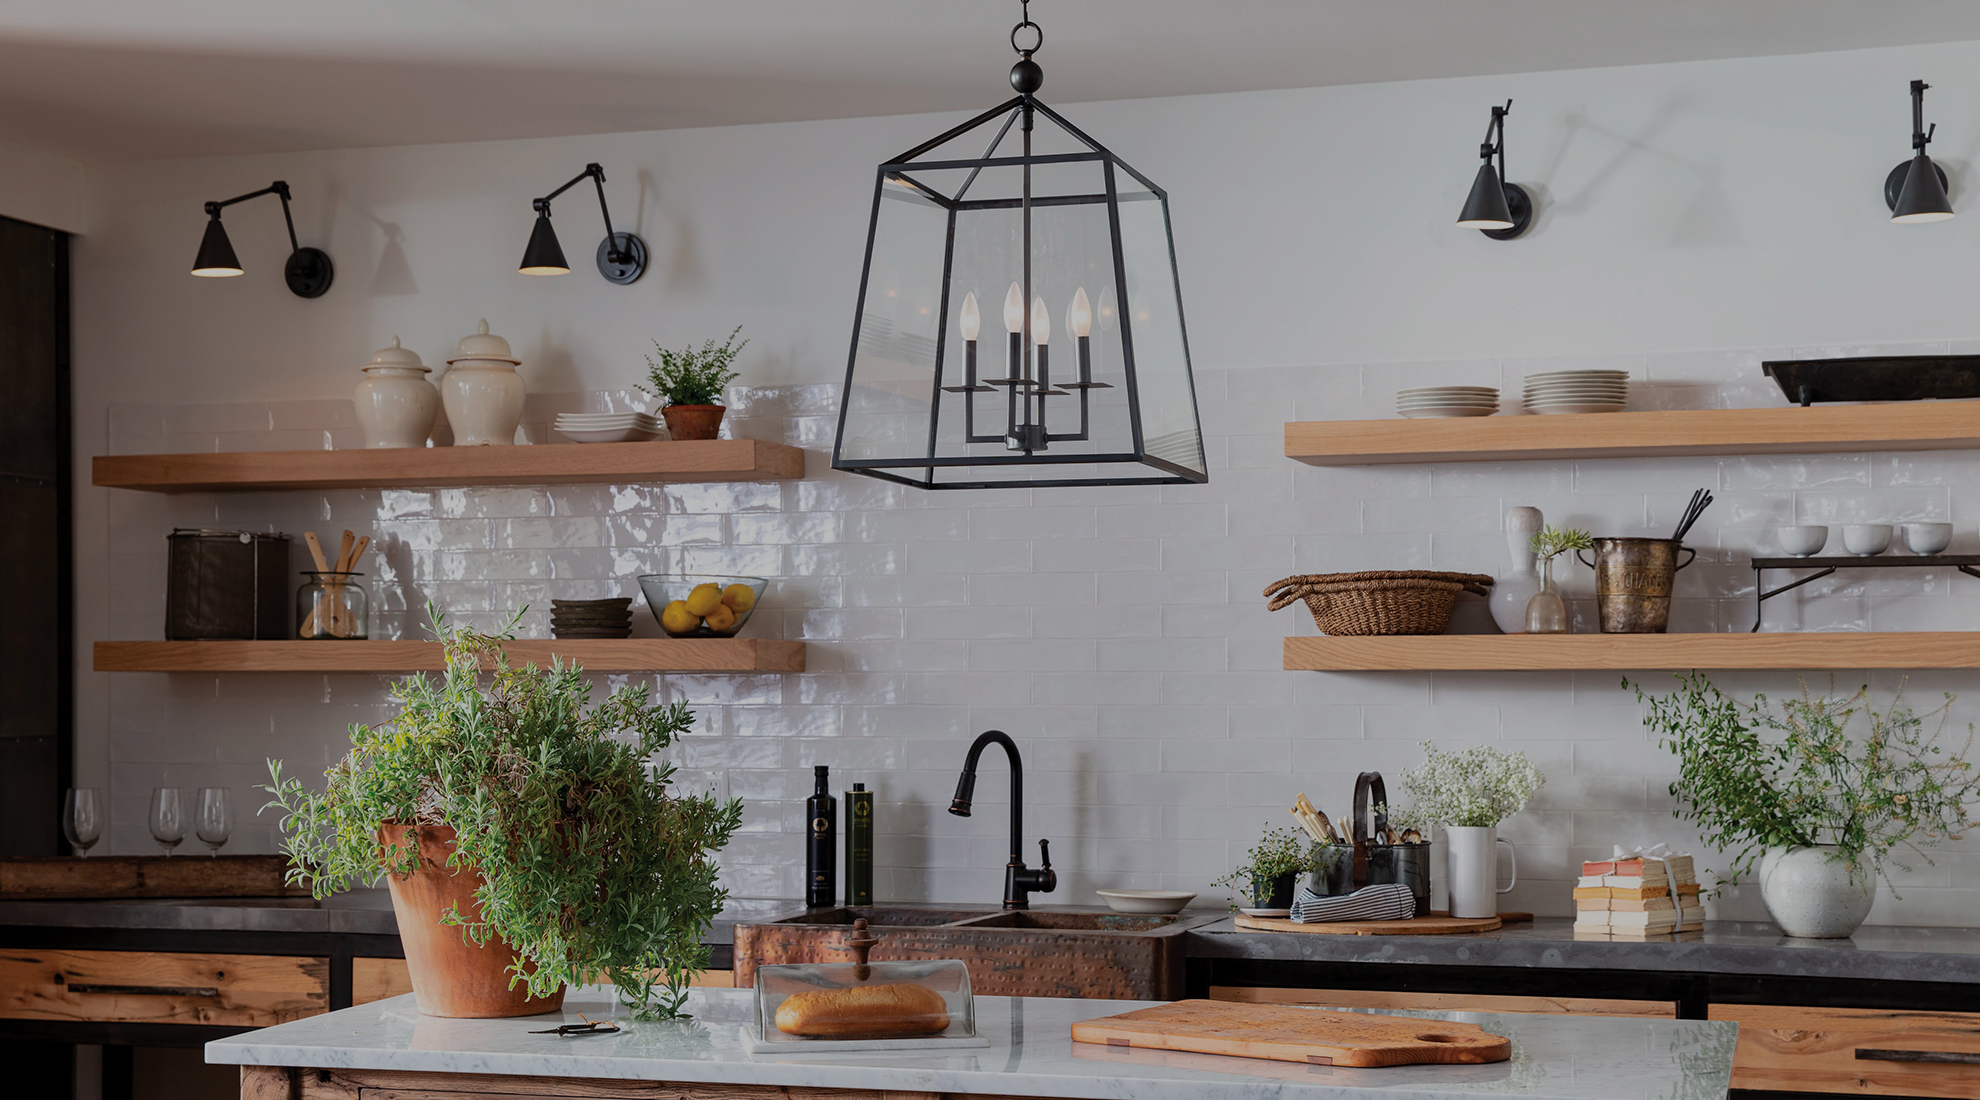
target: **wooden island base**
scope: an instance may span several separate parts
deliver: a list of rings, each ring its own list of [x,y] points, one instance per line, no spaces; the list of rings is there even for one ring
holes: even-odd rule
[[[539,1100],[785,1100],[1015,1100],[984,1095],[890,1090],[615,1080],[283,1067],[241,1066],[241,1100]]]

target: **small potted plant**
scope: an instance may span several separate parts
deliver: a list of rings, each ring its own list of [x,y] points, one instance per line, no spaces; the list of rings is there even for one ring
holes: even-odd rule
[[[351,726],[352,749],[327,772],[327,789],[317,793],[270,760],[272,807],[280,807],[291,880],[310,879],[315,897],[386,878],[420,1012],[437,1016],[485,1019],[556,1011],[565,986],[606,979],[641,1017],[677,1015],[692,975],[707,965],[700,935],[726,900],[712,857],[740,825],[740,803],[681,793],[668,784],[674,768],[650,759],[691,728],[693,717],[683,704],[651,705],[644,686],[619,688],[594,706],[590,685],[576,665],[512,668],[495,637],[440,629],[446,650],[443,677],[409,676],[390,690],[398,713],[384,724]]]
[[[1298,832],[1290,828],[1276,829],[1267,827],[1258,844],[1247,851],[1245,862],[1217,882],[1233,894],[1245,897],[1253,909],[1289,909],[1292,904],[1298,876],[1309,868],[1313,862],[1308,850],[1309,842]]]
[[[1383,807],[1394,829],[1424,833],[1440,824],[1446,833],[1449,912],[1455,918],[1488,918],[1497,914],[1497,895],[1511,890],[1513,882],[1502,888],[1497,885],[1497,845],[1502,843],[1512,850],[1512,842],[1497,836],[1497,824],[1523,809],[1544,783],[1544,777],[1522,752],[1505,752],[1483,745],[1446,754],[1427,741],[1423,744],[1424,763],[1404,774],[1402,786],[1414,804],[1401,808]]]
[[[719,347],[712,338],[698,349],[691,346],[677,352],[655,345],[659,362],[647,356],[649,384],[638,388],[665,401],[662,413],[673,440],[715,440],[726,408],[720,403],[725,386],[739,375],[731,366],[747,340],[737,343],[740,324]]]
[[[1653,696],[1624,680],[1647,705],[1644,722],[1678,758],[1680,776],[1670,787],[1675,815],[1698,824],[1705,842],[1734,857],[1720,885],[1732,885],[1757,871],[1762,900],[1773,919],[1790,937],[1847,938],[1866,919],[1888,865],[1910,870],[1896,855],[1906,847],[1931,864],[1923,848],[1953,838],[1974,824],[1972,807],[1980,798],[1980,777],[1967,757],[1973,738],[1955,752],[1940,743],[1953,699],[1921,716],[1898,694],[1881,713],[1869,703],[1867,686],[1846,697],[1803,695],[1774,706],[1762,695],[1749,703],[1725,696],[1701,673],[1680,676],[1680,688],[1668,696]]]
[[[1530,634],[1559,634],[1569,632],[1566,607],[1553,580],[1553,562],[1560,554],[1592,548],[1593,540],[1586,531],[1572,528],[1565,529],[1549,525],[1533,535],[1530,544],[1540,566],[1540,589],[1528,602],[1526,612],[1526,632]]]

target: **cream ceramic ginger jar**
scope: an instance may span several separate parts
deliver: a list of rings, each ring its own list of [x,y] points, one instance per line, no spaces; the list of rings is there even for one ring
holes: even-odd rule
[[[516,369],[519,364],[506,340],[490,333],[486,319],[482,319],[476,332],[459,340],[455,356],[447,360],[451,368],[441,381],[441,394],[457,446],[511,445],[521,422],[526,387]]]
[[[430,372],[415,352],[402,348],[399,337],[393,336],[391,347],[380,349],[362,369],[366,377],[357,385],[354,400],[356,417],[364,434],[366,448],[425,448],[441,404],[440,394],[426,377]]]

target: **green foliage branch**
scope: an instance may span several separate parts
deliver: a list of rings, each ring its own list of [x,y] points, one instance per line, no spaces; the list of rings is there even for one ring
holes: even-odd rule
[[[1941,742],[1955,697],[1922,715],[1913,710],[1899,691],[1881,712],[1869,703],[1867,686],[1848,696],[1812,694],[1804,681],[1802,697],[1773,704],[1762,694],[1749,703],[1726,696],[1700,672],[1679,675],[1680,687],[1668,696],[1657,696],[1624,679],[1646,706],[1644,723],[1679,760],[1679,778],[1669,786],[1677,817],[1696,823],[1705,842],[1734,857],[1721,885],[1735,885],[1766,851],[1832,845],[1831,858],[1854,868],[1867,861],[1888,884],[1887,865],[1911,870],[1896,854],[1905,848],[1932,864],[1923,847],[1960,837],[1960,830],[1975,824],[1968,808],[1980,800],[1980,775],[1966,757],[1973,743],[1971,726],[1965,744],[1950,753]]]
[[[1549,525],[1532,535],[1529,541],[1530,548],[1543,562],[1566,552],[1593,549],[1593,539],[1586,530]]]
[[[443,677],[409,676],[390,689],[398,714],[382,725],[352,725],[350,753],[328,770],[326,790],[315,791],[270,760],[272,808],[279,808],[291,881],[310,880],[316,898],[415,869],[415,834],[393,847],[381,842],[382,825],[449,826],[459,837],[448,866],[479,869],[478,918],[451,909],[442,919],[475,945],[499,939],[515,949],[510,981],[538,997],[604,977],[641,1018],[678,1017],[692,975],[708,966],[700,935],[727,899],[713,858],[740,824],[740,802],[679,793],[670,786],[674,767],[651,759],[692,727],[693,715],[683,704],[651,705],[645,686],[620,687],[595,706],[580,667],[555,662],[547,669],[510,666],[494,636],[447,629],[436,619],[447,657]]]
[[[667,349],[654,342],[661,360],[657,364],[651,355],[647,357],[649,385],[638,386],[642,391],[663,398],[668,405],[719,405],[725,386],[739,375],[731,366],[748,340],[736,341],[742,326],[738,325],[720,346],[711,338],[699,349],[690,346],[678,352]]]

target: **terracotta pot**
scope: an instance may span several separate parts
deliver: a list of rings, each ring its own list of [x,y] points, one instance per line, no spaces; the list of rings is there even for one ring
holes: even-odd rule
[[[458,902],[463,918],[479,917],[480,909],[472,894],[484,881],[477,869],[450,869],[445,863],[455,848],[456,832],[448,826],[419,826],[417,867],[411,876],[386,876],[418,1008],[423,1015],[452,1018],[496,1018],[536,1015],[560,1010],[565,990],[543,999],[530,998],[522,985],[511,990],[508,967],[516,952],[498,937],[479,947],[465,941],[460,926],[441,924],[441,915]],[[379,829],[384,844],[401,845],[408,826],[387,823]]]
[[[668,405],[661,410],[673,440],[716,440],[720,423],[726,410],[722,405]]]

